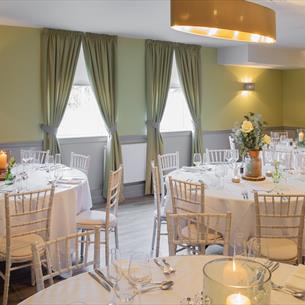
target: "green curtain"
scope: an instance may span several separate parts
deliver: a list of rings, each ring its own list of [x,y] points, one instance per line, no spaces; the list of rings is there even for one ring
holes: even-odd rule
[[[83,45],[85,60],[90,81],[101,112],[108,130],[108,137],[106,149],[106,158],[104,175],[103,192],[105,198],[107,194],[109,171],[118,169],[122,162],[122,156],[120,143],[117,128],[117,106],[115,93],[116,85],[117,41],[117,37],[113,36],[89,33],[85,33],[83,40]],[[123,189],[120,193],[123,194]]]
[[[194,128],[192,138],[192,155],[195,153],[203,153],[203,139],[202,135],[201,114],[201,106],[200,91],[201,77],[200,72],[201,68],[201,58],[200,53],[201,47],[199,46],[192,45],[176,44],[175,49],[175,54],[179,76],[179,77],[188,105],[193,121]]]
[[[172,43],[158,41],[146,40],[145,46],[146,74],[146,94],[147,116],[147,147],[146,170],[145,194],[151,194],[152,190],[151,185],[151,171],[150,166],[152,160],[157,160],[157,155],[163,153],[163,140],[160,131],[160,123],[163,115],[168,93],[170,82],[172,67],[174,44]]]
[[[43,122],[40,126],[44,132],[44,149],[49,149],[52,155],[61,151],[56,137],[57,129],[59,126],[65,111],[73,82],[76,67],[78,60],[81,42],[82,33],[59,30],[47,29],[42,30],[41,49],[41,70],[42,100]]]

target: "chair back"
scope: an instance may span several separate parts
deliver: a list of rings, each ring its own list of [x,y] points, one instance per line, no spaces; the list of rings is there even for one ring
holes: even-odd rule
[[[231,151],[232,150],[224,149],[216,149],[214,150],[206,149],[206,154],[207,162],[211,164],[221,164],[228,163],[226,159],[229,154]]]
[[[296,195],[290,194],[273,195],[269,194],[258,194],[256,191],[254,194],[256,210],[256,236],[260,242],[261,238],[289,239],[295,241],[297,245],[299,260],[302,255],[302,247],[304,226],[305,206],[305,194],[299,194]]]
[[[110,213],[111,213],[117,217],[118,207],[120,196],[121,187],[123,170],[122,165],[115,171],[111,171],[109,176],[108,185],[107,195],[106,212],[106,228],[108,228],[110,224]]]
[[[196,183],[177,180],[169,177],[172,205],[173,213],[204,213],[204,183]]]
[[[177,245],[188,246],[199,246],[199,254],[205,254],[205,247],[212,244],[220,244],[224,245],[224,255],[228,255],[231,231],[231,213],[221,214],[197,213],[188,213],[176,214],[168,213],[167,216],[168,236],[169,248],[169,255],[175,255],[175,250]],[[221,235],[218,233],[220,232],[224,233]]]
[[[161,209],[164,203],[164,198],[161,197],[160,178],[159,174],[159,170],[157,166],[155,166],[155,164],[154,160],[152,161],[151,162],[152,181],[153,183],[154,201],[155,209],[157,213],[157,216],[160,220],[161,214]]]
[[[46,163],[48,160],[49,154],[49,150],[45,151],[35,150],[21,150],[20,153],[20,161],[22,162],[31,161],[35,163],[42,164]]]
[[[80,170],[86,174],[87,176],[88,174],[90,163],[90,156],[86,155],[79,154],[72,152],[71,151],[70,162],[70,167],[73,168]]]
[[[12,240],[13,238],[24,237],[33,234],[39,235],[45,240],[49,240],[51,215],[54,195],[54,185],[50,188],[30,192],[12,193],[5,193],[5,208],[6,230],[6,247],[7,255],[10,255],[13,245]]]
[[[229,135],[229,140],[230,148],[231,150],[235,150],[236,148],[235,142],[233,136],[231,135]]]
[[[98,227],[95,230],[82,232],[73,234],[52,240],[48,241],[44,244],[44,256],[41,257],[41,251],[37,244],[32,244],[33,263],[34,267],[37,291],[43,290],[45,287],[45,281],[48,281],[51,286],[54,282],[54,277],[85,268],[94,264],[94,268],[98,268],[100,264],[99,260],[100,258],[100,232]],[[89,261],[89,246],[92,239],[94,240],[94,253],[93,258]],[[82,260],[80,258],[80,248],[82,244],[84,246],[85,254]],[[61,258],[64,253],[65,259],[64,264]],[[71,249],[73,249],[74,257],[71,257]],[[42,261],[46,267],[42,269]],[[45,269],[45,274],[42,273]]]
[[[158,156],[158,163],[160,180],[161,192],[163,198],[164,198],[166,194],[165,185],[165,176],[169,173],[175,170],[179,169],[179,152],[177,151],[178,152],[159,155]]]

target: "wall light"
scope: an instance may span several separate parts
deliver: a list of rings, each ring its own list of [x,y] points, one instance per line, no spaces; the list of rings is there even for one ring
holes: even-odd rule
[[[255,83],[250,82],[246,82],[244,83],[243,84],[243,90],[246,91],[255,91]]]

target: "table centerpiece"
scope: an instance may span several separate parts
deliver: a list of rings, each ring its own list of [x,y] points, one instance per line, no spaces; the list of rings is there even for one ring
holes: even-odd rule
[[[233,135],[235,143],[239,146],[240,152],[243,157],[245,161],[245,167],[244,174],[242,177],[243,179],[257,181],[264,180],[265,178],[262,174],[262,161],[260,156],[260,152],[264,145],[270,145],[271,139],[268,135],[264,134],[264,127],[266,126],[266,122],[263,120],[261,115],[250,112],[244,116],[244,120],[242,122],[238,122],[233,130]]]

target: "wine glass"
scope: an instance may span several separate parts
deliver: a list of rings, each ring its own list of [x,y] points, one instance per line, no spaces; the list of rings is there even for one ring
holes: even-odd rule
[[[202,162],[202,158],[200,153],[195,153],[193,156],[193,163],[194,163],[196,167],[199,167],[200,166]]]
[[[122,272],[123,272],[120,266],[120,263],[121,257],[119,249],[114,248],[110,250],[110,263],[107,267],[107,273],[108,277],[114,284],[114,286],[112,292],[112,297],[110,302],[109,305],[117,305],[115,298],[115,288],[122,277]]]
[[[224,187],[224,177],[226,173],[226,171],[225,166],[222,164],[217,164],[215,167],[215,175],[219,180],[220,184],[219,184],[221,189],[222,188]]]
[[[149,262],[149,256],[144,253],[140,252],[133,254],[130,259],[128,273],[130,279],[134,284],[137,288],[138,293],[140,294],[142,289],[143,285],[147,284],[151,282],[152,278],[151,270]]]

